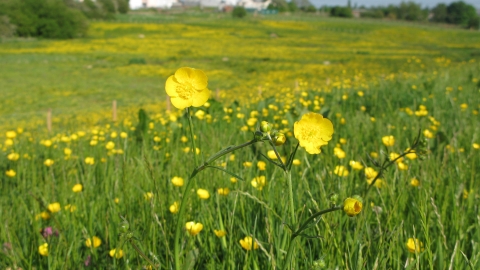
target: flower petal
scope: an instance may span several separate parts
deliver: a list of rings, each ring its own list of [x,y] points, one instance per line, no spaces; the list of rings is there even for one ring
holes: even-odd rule
[[[201,90],[206,88],[208,84],[208,79],[204,72],[201,70],[197,69],[193,69],[192,80],[191,82],[193,87],[198,90]]]
[[[169,77],[166,82],[165,89],[168,96],[174,97],[178,96],[178,93],[176,92],[176,88],[180,85],[176,80],[174,75],[173,75]]]
[[[198,107],[204,105],[210,96],[210,91],[209,89],[205,89],[196,93],[193,97],[193,102],[191,105],[195,107]]]
[[[193,76],[193,69],[188,67],[181,67],[183,68],[179,68],[175,73],[175,79],[179,82],[177,83],[183,84],[191,81]]]
[[[186,100],[179,97],[172,97],[171,100],[172,105],[177,108],[179,109],[183,109],[192,105],[192,100],[190,99]]]

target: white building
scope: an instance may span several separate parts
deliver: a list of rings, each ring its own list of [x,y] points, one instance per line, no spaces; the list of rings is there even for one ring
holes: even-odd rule
[[[267,1],[259,0],[241,0],[238,2],[238,6],[243,6],[245,9],[256,10],[260,11],[265,9],[273,2],[270,0],[265,0]]]
[[[157,8],[170,9],[172,6],[174,2],[178,2],[175,0],[131,0],[129,1],[130,9],[151,8]]]

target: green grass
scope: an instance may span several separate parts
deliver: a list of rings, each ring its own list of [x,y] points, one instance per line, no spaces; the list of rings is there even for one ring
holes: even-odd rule
[[[332,20],[314,17],[302,18],[267,17],[272,23],[288,22],[275,32],[280,36],[291,35],[284,45],[294,52],[265,62],[241,59],[230,66],[213,57],[214,51],[157,63],[159,68],[174,71],[183,64],[198,67],[203,62],[209,79],[209,87],[225,89],[220,100],[210,99],[210,106],[197,108],[192,112],[203,110],[209,117],[194,120],[197,147],[201,149],[199,160],[203,161],[225,147],[252,139],[252,131],[240,131],[250,117],[268,121],[287,134],[288,142],[277,150],[286,157],[298,142],[292,135],[294,122],[308,111],[321,112],[334,122],[335,134],[320,155],[310,155],[301,147],[295,156],[302,164],[292,167],[295,212],[297,220],[305,220],[315,212],[329,208],[331,192],[339,195],[338,204],[357,193],[365,198],[362,212],[352,219],[341,211],[326,214],[306,234],[321,238],[296,240],[294,269],[314,269],[315,261],[322,260],[328,269],[478,269],[480,235],[478,221],[480,150],[472,146],[480,143],[479,98],[480,65],[471,54],[476,35],[472,32],[398,23],[379,24],[371,21]],[[174,232],[178,216],[169,212],[170,205],[181,200],[184,187],[174,187],[170,181],[175,175],[187,179],[194,168],[193,156],[183,150],[191,144],[181,140],[182,135],[189,137],[188,122],[183,112],[172,111],[177,118],[172,120],[161,104],[166,99],[162,88],[167,76],[124,75],[115,68],[127,66],[130,59],[144,58],[149,66],[157,57],[133,53],[127,48],[127,52],[57,53],[1,53],[0,81],[5,82],[0,91],[7,97],[1,108],[3,125],[13,129],[25,127],[24,132],[16,137],[12,146],[7,146],[2,136],[0,159],[0,210],[2,221],[0,236],[3,248],[0,252],[0,268],[15,267],[45,269],[140,269],[147,264],[129,243],[122,246],[126,256],[116,261],[107,254],[120,244],[121,216],[126,218],[141,250],[161,269],[173,269]],[[181,231],[181,261],[195,260],[191,269],[264,269],[283,268],[290,233],[285,223],[289,221],[287,180],[282,172],[263,157],[270,148],[267,144],[258,143],[235,152],[235,160],[225,157],[217,163],[246,180],[231,183],[231,176],[219,170],[207,169],[198,174],[188,195],[186,214],[181,220],[201,222],[205,227],[195,238]],[[309,71],[299,78],[298,90],[294,91],[294,81],[300,73],[294,70],[275,81],[270,76],[271,90],[262,83],[266,98],[253,97],[251,102],[234,103],[240,93],[235,84],[245,84],[244,96],[258,95],[254,80],[266,72],[285,70],[313,59],[295,55],[301,44],[308,46],[300,38],[323,27],[339,34],[335,57],[347,59],[344,65],[335,65],[317,81]],[[356,27],[362,33],[384,30],[409,35],[410,31],[426,31],[439,40],[452,33],[462,38],[441,43],[420,37],[415,41],[397,41],[387,35],[381,42],[394,44],[392,52],[406,46],[411,52],[397,61],[392,53],[375,57],[381,64],[371,63],[362,70],[355,70],[358,64],[369,63],[369,53],[343,55],[340,51],[350,49],[348,42],[364,37],[345,30]],[[348,164],[350,160],[361,161],[365,166],[376,167],[367,155],[376,151],[380,162],[392,152],[403,153],[420,130],[429,151],[424,160],[405,160],[409,170],[404,171],[392,166],[382,178],[386,185],[365,195],[368,185],[363,171],[354,171]],[[183,20],[202,29],[244,27],[258,24],[259,18],[238,22],[229,18],[171,16],[157,20]],[[73,118],[59,117],[50,134],[32,124],[49,107]],[[0,51],[23,47],[36,48],[51,46],[51,41],[17,41],[0,44]],[[130,110],[114,123],[105,114],[114,98]],[[148,107],[148,131],[141,135],[134,111],[152,104],[158,107]],[[247,253],[238,242],[249,234],[256,238],[262,248]],[[424,244],[424,250],[418,254],[409,253],[406,247],[407,239],[417,237]],[[52,202],[60,202],[62,210],[46,220],[37,217]],[[251,180],[260,175],[266,176],[267,184],[261,192],[251,186]],[[315,30],[291,30],[293,20],[308,22]],[[103,242],[97,249],[86,248],[85,239],[98,236]],[[267,42],[271,37],[260,39],[254,30],[252,40],[241,54],[246,56],[255,42]],[[426,106],[429,116],[409,115],[405,109],[418,110],[420,104]],[[350,174],[344,178],[332,173],[337,165],[347,166]],[[382,136],[393,135],[397,141],[393,147],[383,147]],[[230,72],[237,75],[234,83],[209,70]],[[194,191],[199,188],[207,189],[211,195],[208,200],[200,200]],[[59,232],[57,236],[43,237],[40,232],[48,226]],[[87,40],[68,41],[76,47],[99,38],[97,32]],[[47,241],[49,245],[49,257],[41,256],[37,248]],[[333,153],[337,143],[347,155],[344,159],[337,158]],[[110,141],[124,154],[113,154],[104,146]],[[357,79],[364,84],[343,83],[361,72],[366,77]],[[217,238],[213,231],[222,227],[228,232],[225,238]],[[441,55],[453,60],[448,66],[433,59]],[[227,197],[217,195],[217,189],[227,187],[232,191]],[[107,35],[119,37],[133,34],[118,29]],[[261,172],[256,166],[258,160],[267,161],[267,169]],[[80,182],[85,190],[75,194],[71,187]],[[257,69],[255,77],[242,69],[250,65]],[[13,152],[21,154],[18,161],[9,160],[8,155]],[[422,133],[427,129],[434,133],[434,138],[426,139]],[[415,177],[421,182],[419,187],[410,186],[410,180]],[[85,157],[95,157],[95,165],[86,165]],[[127,138],[112,137],[112,132],[129,134]],[[56,161],[50,168],[44,165],[46,158]],[[74,213],[64,209],[67,204],[76,206]],[[6,170],[15,170],[16,177],[7,177]],[[66,159],[64,148],[72,149],[72,154]],[[148,192],[155,194],[150,201],[143,196]],[[383,51],[377,46],[371,53],[378,55]],[[409,54],[419,48],[423,48],[418,56]],[[80,131],[86,132],[85,136],[71,138]],[[244,161],[252,161],[253,167],[244,167]],[[52,140],[50,148],[44,145],[45,140]],[[415,64],[417,57],[425,66]],[[98,145],[90,146],[92,140],[98,141]],[[90,255],[89,267],[84,264]],[[331,85],[342,80],[339,87]],[[318,109],[313,102],[321,102]],[[164,35],[177,36],[166,31]]]

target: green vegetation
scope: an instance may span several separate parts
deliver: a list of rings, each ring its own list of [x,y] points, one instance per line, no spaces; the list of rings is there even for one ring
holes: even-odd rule
[[[119,15],[117,22],[93,22],[86,38],[67,40],[10,39],[0,44],[0,93],[4,99],[0,108],[0,210],[2,214],[0,268],[47,269],[110,269],[175,268],[174,243],[180,201],[184,198],[185,214],[180,221],[179,260],[186,269],[289,269],[287,254],[293,254],[292,269],[478,269],[480,254],[478,222],[480,155],[480,61],[478,36],[467,30],[398,22],[379,23],[374,20],[349,20],[312,16],[249,16],[240,21],[228,15],[198,13],[173,15]],[[317,112],[330,119],[334,127],[333,137],[317,156],[300,147],[291,166],[291,182],[282,169],[270,162],[272,148],[267,142],[251,144],[208,164],[217,168],[200,167],[213,155],[226,147],[251,141],[262,120],[286,136],[286,143],[277,147],[280,156],[287,158],[297,145],[293,125],[308,112]],[[204,70],[212,95],[207,104],[187,111],[166,107],[165,82],[178,68],[188,66]],[[408,149],[419,134],[426,153],[405,157],[383,172],[381,167]],[[293,228],[324,209],[330,210],[294,239],[288,225]],[[363,208],[340,212],[345,198],[357,195],[363,196]],[[53,108],[53,129],[49,133],[44,126],[46,109]],[[120,110],[117,122],[111,119],[111,101],[116,99]],[[381,171],[383,175],[374,182],[372,176]],[[188,179],[193,171],[196,175],[192,183]],[[193,129],[189,129],[189,118],[193,118]],[[294,243],[291,253],[288,249],[290,241]]]

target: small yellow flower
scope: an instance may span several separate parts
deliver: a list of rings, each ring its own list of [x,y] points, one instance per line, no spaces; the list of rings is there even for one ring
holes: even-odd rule
[[[407,241],[406,245],[409,252],[412,253],[417,253],[424,250],[423,245],[423,243],[419,240],[415,238],[409,238]]]
[[[198,189],[197,192],[198,197],[201,199],[206,200],[210,198],[210,195],[208,191],[204,189]]]
[[[93,157],[86,157],[85,159],[85,163],[88,165],[94,165],[95,161]]]
[[[265,176],[258,176],[260,177],[256,177],[251,181],[251,185],[255,188],[261,191],[266,184],[266,180]]]
[[[238,179],[235,177],[231,177],[230,179],[231,183],[237,183]]]
[[[178,187],[182,187],[184,184],[184,179],[180,177],[175,176],[175,177],[172,178],[171,181],[174,186]]]
[[[210,95],[210,90],[207,88],[208,84],[208,79],[204,72],[198,69],[183,67],[177,70],[174,75],[169,77],[166,82],[165,89],[167,94],[170,98],[173,106],[179,109],[183,109],[191,106],[200,107],[206,103]]]
[[[406,154],[406,157],[411,160],[413,160],[417,158],[417,155],[415,151],[412,152],[408,154]],[[408,148],[404,151],[407,152],[411,151],[410,150],[410,148]]]
[[[52,203],[47,206],[47,208],[51,213],[55,213],[60,211],[61,210],[61,206],[60,203],[56,202]]]
[[[227,196],[230,192],[229,188],[219,188],[217,191],[219,195],[222,195]]]
[[[259,247],[255,240],[254,242],[253,237],[247,236],[243,239],[242,239],[239,241],[242,248],[248,251],[254,249],[258,249]]]
[[[85,242],[85,244],[87,247],[91,247],[92,245],[92,241],[93,243],[93,248],[96,248],[100,246],[102,242],[100,238],[96,236],[94,236],[90,239],[89,237]]]
[[[17,153],[11,153],[6,157],[10,160],[13,161],[17,161],[20,157],[21,156]]]
[[[433,133],[428,129],[425,129],[423,133],[423,135],[427,138],[431,139],[435,137]]]
[[[48,212],[45,211],[41,212],[42,213],[36,215],[35,219],[37,220],[41,218],[41,219],[46,220],[48,220],[50,218],[50,214]]]
[[[48,243],[43,243],[45,244],[40,245],[38,249],[40,255],[43,256],[48,256]]]
[[[77,193],[82,191],[83,190],[83,186],[80,184],[75,184],[72,189],[73,192]]]
[[[125,132],[121,132],[120,135],[120,137],[124,139],[128,137],[128,134]]]
[[[107,150],[111,150],[114,149],[115,145],[115,143],[111,141],[107,142],[107,143],[105,147]]]
[[[277,158],[277,157],[274,150],[269,150],[267,153],[268,158],[273,159],[271,160],[276,160]]]
[[[410,185],[414,187],[418,187],[420,185],[420,181],[418,179],[414,178],[412,178],[410,182]]]
[[[293,165],[297,166],[301,164],[301,161],[298,159],[294,159],[292,162]]]
[[[117,251],[116,249],[112,249],[111,251],[110,249],[109,255],[113,258],[119,259],[123,257],[124,255],[123,249],[122,251],[121,249]]]
[[[370,155],[370,157],[374,158],[378,158],[378,156],[379,156],[377,152],[371,152]]]
[[[64,151],[65,156],[70,156],[72,154],[72,150],[69,148],[65,148]]]
[[[120,198],[115,198],[114,201],[117,205],[118,204],[120,200],[118,199]]]
[[[49,167],[53,165],[54,164],[54,160],[50,159],[46,159],[44,163],[45,166]]]
[[[74,205],[69,204],[67,205],[63,208],[67,211],[70,211],[72,214],[75,210],[76,212],[77,207]]]
[[[366,169],[365,167],[365,175],[367,179],[371,179],[375,178],[378,174],[378,173],[375,169],[371,167],[367,167]]]
[[[334,171],[334,175],[335,174],[339,176],[345,177],[349,175],[349,171],[343,166],[336,166]]]
[[[17,135],[17,133],[16,132],[12,130],[13,131],[7,131],[6,133],[6,137],[9,139],[14,139]]]
[[[408,165],[402,162],[399,162],[397,165],[398,169],[401,170],[408,170]]]
[[[476,143],[472,143],[474,144],[472,145],[474,149],[480,149],[480,144]]]
[[[349,164],[352,168],[352,169],[357,170],[361,170],[365,167],[360,163],[362,162],[356,162],[358,161],[351,160],[349,163]]]
[[[332,122],[328,119],[325,118],[320,114],[309,112],[302,116],[301,120],[294,123],[294,134],[295,138],[299,141],[301,147],[305,148],[306,151],[311,154],[317,154],[321,153],[320,147],[328,144],[332,137],[334,130]]]
[[[220,238],[225,236],[227,233],[226,231],[222,230],[214,230],[215,235]]]
[[[258,161],[257,163],[257,167],[260,171],[264,171],[266,168],[266,163],[263,161]]]
[[[374,186],[378,188],[382,188],[384,186],[384,182],[383,180],[379,178],[380,179],[378,179],[375,181]],[[367,179],[368,186],[369,184],[370,186],[373,182],[374,178],[370,178],[372,179]]]
[[[390,135],[382,137],[382,141],[385,146],[390,147],[388,146],[393,146],[395,144],[395,140],[394,136]]]
[[[390,152],[389,158],[392,162],[394,160],[400,156],[400,155],[394,152],[392,152],[391,154]],[[396,160],[396,163],[401,163],[403,161],[403,157]]]
[[[334,150],[334,154],[337,158],[341,159],[345,158],[346,154],[341,148],[337,147],[335,147]]]
[[[203,228],[203,224],[199,223],[196,223],[193,221],[186,223],[186,229],[190,235],[194,236],[198,234]]]
[[[14,177],[16,176],[16,172],[12,169],[8,170],[7,170],[5,174],[6,174],[6,176],[10,177]]]
[[[361,212],[362,208],[362,202],[354,198],[348,198],[344,200],[343,208],[345,212],[348,216],[352,217],[359,214]]]
[[[154,196],[155,195],[151,192],[146,192],[144,195],[145,200],[149,200],[153,198]]]
[[[179,206],[180,206],[178,202],[174,202],[171,206],[170,204],[169,210],[172,214],[176,214],[179,210]]]
[[[243,166],[247,168],[251,167],[252,166],[252,162],[249,162],[247,161],[243,163]]]

